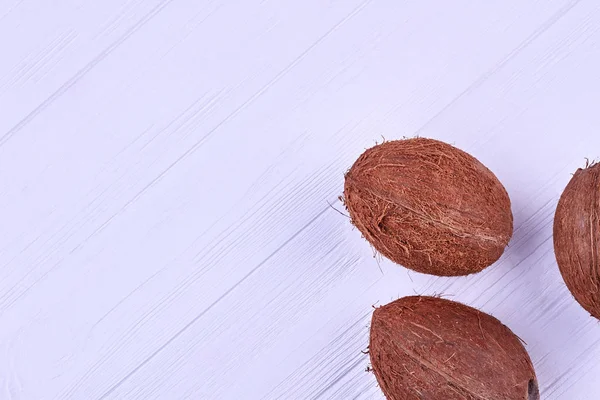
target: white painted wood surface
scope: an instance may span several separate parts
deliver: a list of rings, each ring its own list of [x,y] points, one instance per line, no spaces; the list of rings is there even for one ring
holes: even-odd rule
[[[525,340],[539,376],[544,399],[600,399],[600,326],[575,303],[561,280],[552,250],[552,218],[558,198],[575,168],[600,155],[600,4],[593,0],[423,1],[367,0],[102,0],[0,0],[0,399],[382,399],[373,375],[365,372],[370,308],[407,294],[446,294],[497,316]],[[417,134],[449,141],[476,156],[498,175],[512,198],[516,229],[509,249],[496,265],[473,277],[446,279],[416,274],[382,259],[379,268],[370,248],[346,218],[332,209],[343,189],[343,173],[364,149],[381,140]]]

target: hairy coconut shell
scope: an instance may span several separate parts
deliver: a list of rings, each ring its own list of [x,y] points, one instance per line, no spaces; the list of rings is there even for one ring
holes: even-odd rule
[[[369,352],[373,370],[380,386],[388,400],[425,399],[432,400],[540,400],[536,376],[530,359],[519,338],[508,328],[495,318],[474,308],[456,302],[434,297],[412,296],[403,298],[375,310],[372,319]]]
[[[576,171],[560,198],[555,215],[554,226],[554,245],[557,262],[563,278],[569,290],[582,307],[592,315],[600,320],[600,163]]]
[[[475,158],[463,151],[440,141],[423,138],[413,138],[404,140],[388,141],[369,149],[362,154],[347,173],[345,179],[344,200],[353,223],[377,251],[393,261],[413,270],[440,276],[458,276],[478,272],[495,262],[502,254],[512,235],[513,223],[510,199],[505,189],[493,173]]]

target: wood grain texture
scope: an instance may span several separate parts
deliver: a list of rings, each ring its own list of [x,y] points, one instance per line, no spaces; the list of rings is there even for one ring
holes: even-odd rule
[[[600,391],[600,326],[575,303],[561,280],[552,249],[552,220],[558,198],[574,170],[600,155],[600,116],[596,109],[600,83],[600,6],[592,0],[405,2],[386,0],[227,1],[153,0],[58,1],[0,0],[0,379],[0,399],[382,399],[373,375],[366,372],[368,328],[372,307],[409,294],[444,294],[495,315],[527,342],[544,399],[583,400]],[[512,196],[515,234],[504,256],[486,272],[463,278],[436,278],[418,274],[376,258],[346,217],[333,210],[343,189],[343,174],[363,150],[378,141],[419,134],[447,141],[474,155],[496,174]]]

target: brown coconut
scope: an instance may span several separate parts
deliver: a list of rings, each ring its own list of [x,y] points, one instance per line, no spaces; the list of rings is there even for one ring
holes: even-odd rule
[[[579,304],[593,316],[600,319],[600,163],[576,171],[561,196],[556,211],[554,223],[554,245],[557,262],[562,276],[568,288]]]
[[[388,400],[424,399],[432,400],[540,400],[538,384],[532,363],[520,339],[496,318],[463,304],[435,297],[413,296],[400,299],[375,310],[372,319],[369,352],[373,370],[380,387]]]
[[[416,271],[441,276],[458,276],[478,272],[495,262],[502,254],[512,235],[513,229],[513,219],[510,200],[506,190],[493,173],[475,158],[463,151],[440,141],[423,138],[413,138],[404,140],[388,141],[369,149],[362,154],[347,173],[345,179],[344,200],[353,223],[378,252],[395,262]]]

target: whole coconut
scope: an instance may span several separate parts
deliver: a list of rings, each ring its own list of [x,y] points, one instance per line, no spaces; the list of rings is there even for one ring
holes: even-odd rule
[[[560,198],[555,215],[553,236],[556,259],[562,276],[569,290],[582,307],[595,317],[600,319],[600,163],[576,171]]]
[[[519,338],[494,317],[462,304],[440,298],[420,296],[412,296],[400,299],[375,310],[372,319],[369,352],[373,370],[380,386],[388,400],[425,399],[434,400],[540,400],[536,376],[530,359]]]
[[[404,140],[388,141],[369,149],[362,154],[347,173],[345,179],[344,200],[353,223],[377,251],[397,263],[416,271],[441,276],[459,276],[478,272],[495,262],[502,254],[512,235],[513,229],[513,219],[510,200],[506,190],[493,173],[475,158],[463,151],[440,141],[423,138],[413,138]]]

